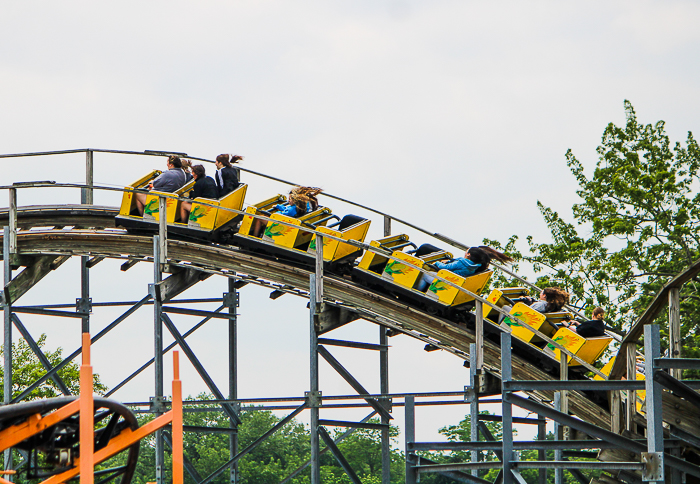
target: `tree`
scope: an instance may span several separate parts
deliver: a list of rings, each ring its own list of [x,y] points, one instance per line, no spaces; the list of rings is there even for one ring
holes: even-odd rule
[[[700,166],[700,148],[690,131],[685,142],[672,144],[666,132],[664,121],[646,125],[639,123],[634,109],[629,101],[624,101],[626,123],[621,128],[611,123],[605,128],[597,153],[599,158],[595,169],[590,177],[585,174],[583,165],[570,150],[566,154],[566,161],[579,186],[577,193],[582,201],[573,206],[574,223],[568,222],[554,210],[538,202],[538,206],[551,233],[552,243],[536,243],[532,237],[527,237],[530,253],[524,256],[515,249],[516,235],[504,245],[520,260],[531,263],[541,285],[555,284],[564,286],[574,294],[573,303],[588,313],[596,306],[603,306],[607,313],[606,322],[615,329],[625,331],[638,318],[665,282],[698,259],[700,252],[700,197],[698,174]],[[700,297],[698,281],[694,280],[684,286],[681,295],[683,354],[689,357],[700,355],[694,325],[700,314]]]
[[[27,387],[45,374],[46,370],[27,342],[23,339],[19,339],[17,343],[12,343],[12,380],[12,391],[13,397],[17,396]],[[79,393],[79,365],[74,362],[70,362],[60,370],[57,373],[74,396]],[[32,400],[62,396],[62,392],[52,379],[49,379],[28,395],[25,400]],[[63,360],[62,351],[60,347],[54,351],[43,351],[46,341],[46,334],[42,334],[36,342],[39,347],[44,353],[51,366],[56,366]],[[95,374],[93,378],[94,392],[101,395],[107,391],[107,387],[101,383],[99,375]],[[4,381],[4,368],[0,368],[0,380]],[[0,384],[0,399],[4,394],[4,388]],[[3,350],[0,346],[0,355],[4,356]]]

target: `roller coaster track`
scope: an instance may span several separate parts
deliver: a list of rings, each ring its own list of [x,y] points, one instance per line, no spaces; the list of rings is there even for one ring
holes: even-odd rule
[[[83,256],[152,261],[153,241],[151,237],[134,235],[113,227],[117,208],[87,205],[21,206],[17,212],[17,224],[20,229],[17,238],[19,256],[55,255],[60,256]],[[324,302],[328,305],[346,309],[373,323],[391,328],[447,351],[464,360],[469,360],[469,345],[475,342],[475,334],[466,327],[426,313],[398,301],[371,291],[347,278],[327,274],[324,278]],[[269,259],[231,246],[203,244],[169,239],[167,252],[170,264],[228,277],[233,277],[308,298],[310,272],[282,261]],[[583,420],[605,429],[610,429],[610,413],[582,393],[573,391],[569,395],[569,411]],[[552,376],[523,358],[513,354],[513,378],[517,380],[555,380]],[[488,340],[484,340],[484,369],[496,376],[500,376],[500,347]],[[553,391],[536,391],[529,395],[536,400],[549,403],[553,398]],[[9,213],[0,210],[0,224],[5,225]]]

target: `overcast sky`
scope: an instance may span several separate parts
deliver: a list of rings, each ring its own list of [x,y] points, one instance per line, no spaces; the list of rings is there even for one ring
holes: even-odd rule
[[[624,123],[623,99],[630,99],[643,123],[664,119],[673,140],[684,140],[688,130],[698,132],[700,3],[688,1],[573,1],[569,2],[369,1],[346,2],[220,1],[168,1],[142,2],[18,1],[3,5],[0,22],[0,154],[90,147],[129,150],[171,150],[208,158],[230,152],[246,155],[242,166],[307,185],[314,185],[472,245],[487,237],[504,241],[511,233],[546,240],[547,233],[536,208],[537,199],[567,216],[576,199],[574,182],[563,156],[570,147],[590,172],[597,159],[595,150],[607,122]],[[288,296],[268,303],[266,291],[245,289],[241,311],[241,397],[299,395],[308,389],[308,318],[304,302]],[[442,352],[424,354],[421,344],[400,336],[391,340],[392,391],[460,390],[468,380],[460,361]],[[95,350],[95,368],[110,387],[147,359],[152,347],[152,313],[146,308]],[[82,155],[3,161],[2,184],[20,180],[83,181]],[[142,298],[152,275],[150,266],[119,273],[117,262],[103,262],[93,271],[93,300]],[[95,156],[97,184],[123,186],[153,168],[163,168],[162,159]],[[63,266],[20,303],[69,302],[80,295],[76,263]],[[224,390],[226,379],[225,357],[217,351],[225,324],[215,322],[192,341]],[[79,343],[75,322],[25,317],[33,332],[49,332],[49,346],[71,350]],[[378,391],[375,363],[354,352],[336,352],[372,391]],[[419,428],[419,438],[431,439],[439,426],[457,423],[467,408],[432,411]],[[145,400],[151,393],[151,376],[146,376],[115,396],[125,400]],[[340,337],[376,342],[376,328],[362,322],[342,329]],[[80,200],[77,194],[40,193],[33,198],[20,194],[20,205]],[[352,392],[324,369],[320,388],[329,395]],[[279,190],[250,178],[249,203]],[[194,295],[221,294],[227,287],[220,278],[190,292]],[[191,369],[185,370],[185,392],[196,393],[205,389]],[[96,312],[92,326],[96,331],[120,313],[106,310]],[[99,193],[97,203],[116,204],[115,198]]]

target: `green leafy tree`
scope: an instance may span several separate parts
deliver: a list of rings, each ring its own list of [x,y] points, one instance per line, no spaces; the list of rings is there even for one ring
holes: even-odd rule
[[[12,391],[13,397],[17,396],[26,388],[46,373],[46,369],[24,339],[19,339],[17,343],[12,343]],[[69,390],[76,396],[79,392],[80,381],[79,376],[79,365],[72,361],[57,372]],[[32,400],[62,396],[63,394],[53,379],[49,379],[28,395],[25,400]],[[52,366],[56,366],[63,360],[62,351],[60,347],[54,351],[44,350],[46,342],[46,334],[42,334],[36,342]],[[99,376],[96,373],[93,377],[94,393],[102,395],[107,391],[107,387],[101,383]],[[0,368],[0,380],[4,381],[4,368]],[[4,386],[0,384],[0,398],[4,397]],[[4,356],[3,350],[0,346],[0,356]]]
[[[700,254],[700,195],[698,173],[700,166],[700,147],[690,131],[684,143],[670,141],[663,120],[652,124],[640,124],[632,104],[625,100],[626,123],[623,127],[610,123],[604,130],[601,144],[597,149],[599,159],[593,172],[587,175],[582,164],[569,149],[566,155],[566,161],[579,186],[577,193],[581,201],[573,206],[574,222],[566,221],[557,211],[538,202],[538,206],[551,233],[552,242],[540,243],[527,236],[530,254],[524,256],[516,252],[521,261],[531,263],[541,285],[554,284],[563,285],[574,294],[573,302],[588,313],[598,304],[606,309],[608,324],[619,331],[625,332],[645,309],[662,286],[673,276],[695,262]],[[681,318],[685,322],[682,331],[684,356],[692,357],[700,355],[694,321],[700,316],[700,285],[694,280],[684,286],[681,295]],[[513,236],[506,245],[513,251],[517,237]]]

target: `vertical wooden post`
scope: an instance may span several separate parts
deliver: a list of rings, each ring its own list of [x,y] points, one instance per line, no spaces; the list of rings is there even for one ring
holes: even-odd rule
[[[668,296],[669,300],[668,313],[670,344],[670,358],[681,358],[681,334],[680,311],[680,288],[670,288]],[[670,370],[671,376],[680,380],[682,377],[682,369],[674,368]]]
[[[90,352],[91,342],[89,333],[82,333],[82,364],[80,368],[80,418],[79,422],[80,448],[80,484],[94,484],[94,413],[93,390],[93,375],[90,360]]]
[[[480,373],[483,368],[484,360],[483,350],[484,346],[483,319],[483,303],[477,299],[475,309],[476,309],[475,314],[476,318],[475,329],[476,357],[476,370]]]
[[[159,195],[159,249],[159,259],[153,263],[164,264],[167,260],[167,247],[168,243],[167,238],[167,199],[164,197]]]
[[[10,254],[17,254],[17,188],[10,188],[9,191],[8,225],[9,227],[9,250]]]
[[[94,171],[93,166],[93,150],[86,150],[86,176],[85,183],[86,187],[81,189],[81,203],[91,205],[93,204],[93,175]]]
[[[13,377],[12,364],[13,355],[12,346],[12,308],[8,301],[4,301],[3,312],[4,319],[3,334],[3,366],[4,370],[3,391],[3,403],[7,405],[12,401],[12,381]],[[3,231],[3,287],[7,286],[12,279],[12,267],[10,261],[10,238],[11,230],[9,226],[4,226]],[[7,472],[13,469],[12,456],[12,448],[4,450],[4,468]]]
[[[172,472],[173,484],[183,484],[184,480],[183,467],[183,419],[182,396],[182,384],[179,373],[179,351],[173,351],[173,371],[172,394],[172,410],[173,414],[172,425],[172,457],[173,467]]]

